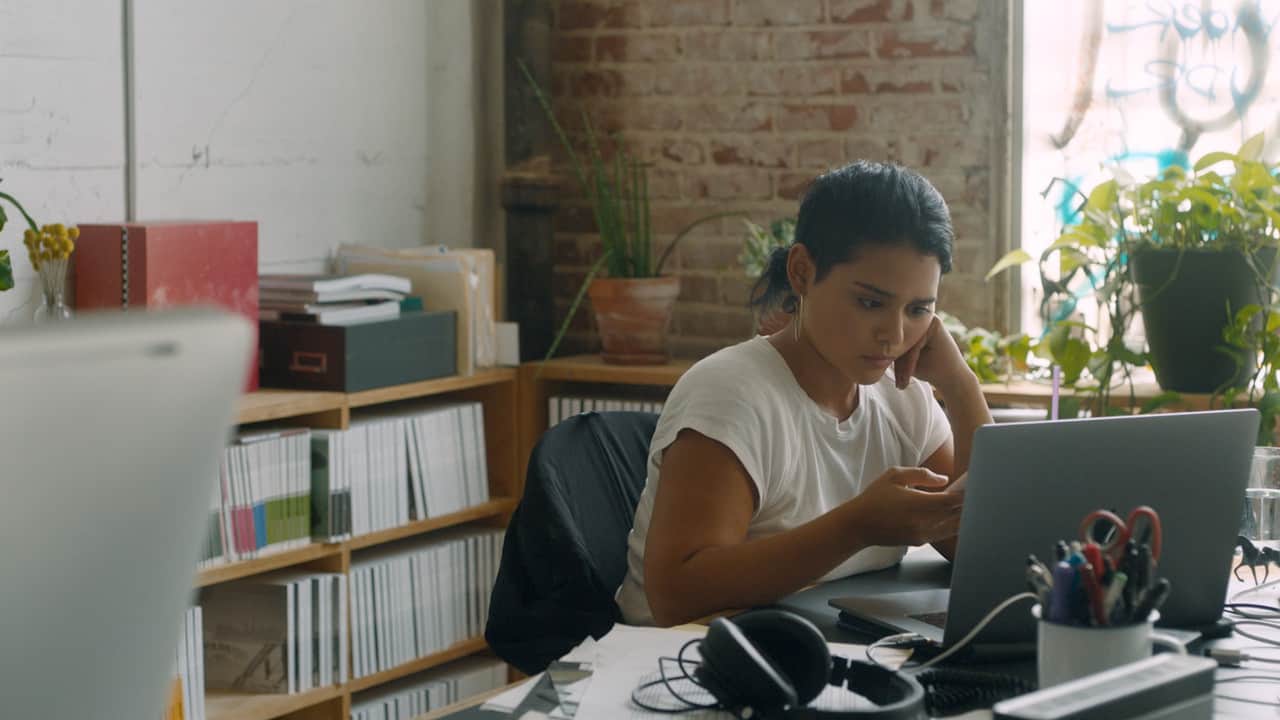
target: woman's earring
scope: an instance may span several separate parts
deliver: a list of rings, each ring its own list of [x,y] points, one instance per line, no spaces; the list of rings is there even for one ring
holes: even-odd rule
[[[803,296],[799,296],[799,300],[795,322],[793,325],[794,335],[794,339],[798,342],[800,338],[802,322],[803,322]]]

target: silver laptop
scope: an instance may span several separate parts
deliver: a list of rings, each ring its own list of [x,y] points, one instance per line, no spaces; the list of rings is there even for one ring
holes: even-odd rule
[[[171,680],[182,614],[190,601],[199,547],[204,538],[221,448],[226,444],[250,358],[252,327],[244,319],[211,309],[86,315],[58,325],[0,329],[0,692],[6,717],[93,718],[161,718]]]
[[[1240,409],[981,426],[975,435],[951,588],[833,599],[829,602],[851,619],[882,630],[915,632],[950,647],[1005,598],[1026,590],[1025,561],[1029,552],[1051,561],[1055,540],[1077,538],[1082,517],[1098,508],[1116,509],[1123,518],[1136,505],[1149,505],[1159,513],[1164,535],[1158,575],[1170,579],[1172,591],[1161,611],[1161,625],[1191,628],[1213,624],[1221,615],[1259,421],[1257,410]],[[1024,643],[1035,640],[1028,600],[1003,612],[976,639],[988,644]]]

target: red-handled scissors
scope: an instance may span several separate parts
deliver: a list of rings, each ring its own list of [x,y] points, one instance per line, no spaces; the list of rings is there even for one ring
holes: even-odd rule
[[[1130,540],[1139,545],[1145,544],[1150,547],[1152,559],[1158,562],[1161,554],[1162,534],[1160,519],[1155,510],[1148,506],[1139,506],[1131,511],[1126,521],[1113,512],[1104,509],[1096,510],[1085,516],[1080,525],[1081,540],[1086,544],[1093,543],[1099,547],[1104,555],[1111,558],[1113,562],[1118,563],[1124,553],[1126,544]]]

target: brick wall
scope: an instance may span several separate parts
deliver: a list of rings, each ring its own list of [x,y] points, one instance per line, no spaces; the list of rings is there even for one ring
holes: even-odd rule
[[[557,115],[570,130],[581,127],[579,108],[587,110],[597,128],[620,132],[629,150],[651,162],[650,183],[657,247],[665,247],[673,232],[691,220],[716,211],[742,209],[759,222],[794,213],[805,184],[824,169],[857,158],[897,161],[921,171],[941,190],[951,209],[957,232],[956,268],[943,281],[941,306],[971,324],[993,325],[1001,319],[999,291],[981,280],[1005,243],[1000,201],[1007,130],[1004,83],[1007,36],[1004,3],[960,0],[558,0],[553,44],[553,92]],[[683,290],[673,323],[672,351],[697,357],[750,336],[754,321],[745,306],[750,285],[737,260],[744,234],[741,220],[730,218],[705,225],[683,240],[668,267],[682,277]],[[575,188],[556,219],[557,302],[563,314],[599,247],[590,213]],[[595,349],[589,311],[580,312],[565,349]]]

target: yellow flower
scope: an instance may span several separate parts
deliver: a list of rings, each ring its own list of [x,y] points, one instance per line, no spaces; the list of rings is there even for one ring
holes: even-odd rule
[[[78,227],[71,227],[68,231],[69,238],[73,241],[77,240],[80,234]]]
[[[29,249],[38,241],[38,233],[30,229],[24,231],[24,243]]]

